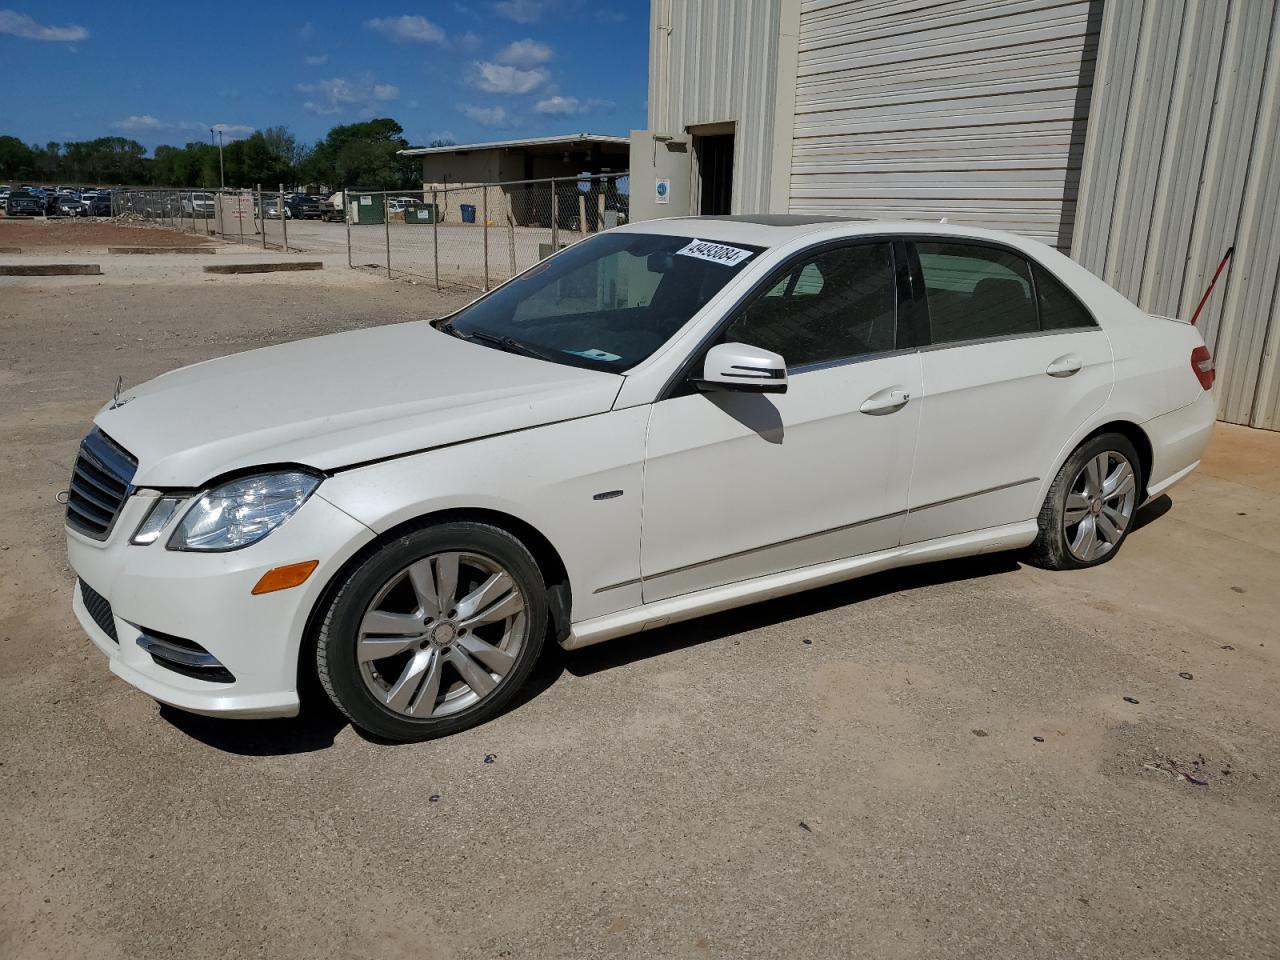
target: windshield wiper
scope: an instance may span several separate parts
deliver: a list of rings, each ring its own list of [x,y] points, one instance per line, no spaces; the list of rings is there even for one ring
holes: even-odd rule
[[[435,327],[440,331],[457,338],[467,340],[472,339],[469,335],[457,330],[452,320],[447,320],[439,324]]]
[[[551,362],[561,363],[560,357],[518,340],[510,336],[498,335],[481,331],[473,331],[469,334],[461,334],[462,336],[492,344],[505,351]]]

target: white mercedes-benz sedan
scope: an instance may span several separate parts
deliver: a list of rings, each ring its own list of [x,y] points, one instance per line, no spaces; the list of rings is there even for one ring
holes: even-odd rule
[[[387,739],[428,739],[479,723],[501,711],[525,680],[548,637],[570,649],[891,567],[1001,550],[1024,550],[1034,564],[1064,571],[1108,562],[1122,546],[1138,508],[1196,468],[1215,421],[1212,359],[1193,325],[1148,315],[1062,254],[1019,236],[943,224],[864,222],[784,215],[660,220],[619,227],[574,244],[443,320],[404,323],[291,343],[192,365],[125,392],[100,411],[75,463],[65,515],[77,618],[118,675],[159,701],[202,714],[258,717],[295,715],[300,683],[311,671],[354,725]]]

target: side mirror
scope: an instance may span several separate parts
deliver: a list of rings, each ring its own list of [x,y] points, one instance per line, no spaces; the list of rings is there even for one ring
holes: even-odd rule
[[[723,343],[710,348],[705,358],[702,377],[693,381],[698,389],[705,391],[727,391],[761,393],[785,393],[787,389],[787,374],[785,360],[778,354],[742,343]]]

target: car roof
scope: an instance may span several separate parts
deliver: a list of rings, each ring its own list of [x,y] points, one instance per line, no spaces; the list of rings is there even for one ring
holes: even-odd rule
[[[784,214],[751,214],[726,216],[696,216],[637,221],[614,228],[620,231],[667,234],[732,244],[737,243],[767,248],[780,246],[805,237],[815,242],[825,238],[879,236],[885,234],[927,236],[990,241],[1037,252],[1052,249],[1033,239],[1012,233],[941,221],[865,219],[850,217]]]

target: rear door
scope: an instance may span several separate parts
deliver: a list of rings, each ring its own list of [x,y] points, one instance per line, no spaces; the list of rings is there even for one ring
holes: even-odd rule
[[[789,365],[789,388],[785,394],[699,392],[684,386],[652,407],[646,454],[641,562],[644,602],[897,546],[903,523],[919,407],[920,359],[914,348],[914,328],[898,314],[899,291],[906,286],[905,246],[880,241],[834,244],[801,256],[763,283],[734,314],[716,342],[741,342],[780,353]]]
[[[1039,489],[1065,441],[1106,401],[1114,379],[1109,340],[1081,303],[1047,270],[1010,248],[978,241],[919,240],[912,244],[915,286],[927,303],[928,344],[922,349],[923,403],[903,543],[912,543],[1035,518],[1040,508]]]

